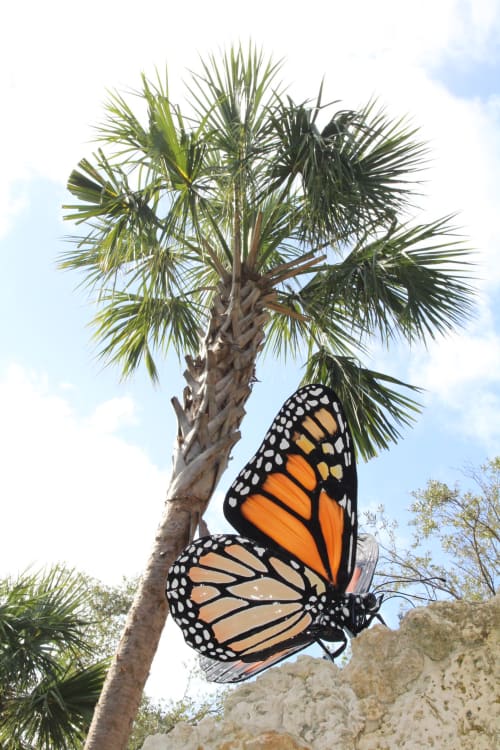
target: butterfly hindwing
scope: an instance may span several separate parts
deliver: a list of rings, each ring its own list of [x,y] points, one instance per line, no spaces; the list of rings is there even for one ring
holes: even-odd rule
[[[199,660],[200,666],[207,680],[218,683],[235,683],[243,681],[255,676],[263,671],[311,645],[315,641],[312,638],[308,641],[301,642],[283,650],[270,655],[266,659],[262,659],[253,662],[241,661],[243,660],[222,662],[212,658],[203,656]]]
[[[300,389],[287,400],[277,415],[256,454],[239,474],[226,495],[224,510],[226,517],[238,532],[269,547],[280,547],[328,580],[340,591],[345,591],[354,568],[357,524],[356,494],[357,484],[353,442],[342,406],[332,390],[322,385],[308,385]]]
[[[256,662],[276,653],[301,648],[315,639],[308,631],[313,622],[310,603],[324,600],[327,583],[311,570],[276,550],[265,549],[252,541],[234,535],[216,535],[200,538],[186,548],[169,571],[167,586],[167,595],[172,615],[182,629],[186,642],[201,654],[222,662],[236,660]]]
[[[369,592],[371,587],[372,582],[379,556],[379,548],[377,540],[373,535],[367,534],[360,534],[357,539],[355,568],[345,593],[358,594],[365,594]]]
[[[309,642],[294,644],[288,648],[270,655],[265,659],[251,662],[242,660],[222,662],[207,656],[200,657],[200,665],[207,679],[219,683],[236,683],[250,678],[312,644],[314,639],[312,637]],[[351,580],[348,587],[348,592],[352,594],[365,594],[369,591],[378,559],[378,545],[376,540],[373,536],[365,534],[358,537],[355,567]]]

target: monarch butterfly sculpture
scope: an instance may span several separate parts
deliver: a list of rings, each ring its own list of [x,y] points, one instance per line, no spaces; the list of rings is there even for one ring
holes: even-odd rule
[[[307,385],[294,393],[281,408],[257,453],[240,472],[223,501],[226,518],[242,536],[228,534],[201,537],[187,547],[169,570],[166,592],[171,612],[187,643],[202,655],[202,666],[210,680],[237,683],[317,641],[332,659],[346,647],[347,633],[355,636],[369,625],[378,612],[382,599],[368,593],[378,556],[378,545],[372,536],[357,537],[357,484],[353,442],[342,407],[334,392],[323,385]],[[338,644],[331,652],[322,641]]]

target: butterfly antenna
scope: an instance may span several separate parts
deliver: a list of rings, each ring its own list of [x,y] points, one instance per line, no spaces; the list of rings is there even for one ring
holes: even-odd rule
[[[400,598],[407,602],[413,609],[419,605],[413,600],[416,599],[422,601],[429,601],[423,597],[419,597],[414,595],[408,595],[402,594],[398,592],[386,592],[384,601],[388,601],[394,598]],[[381,619],[378,615],[376,616]]]
[[[388,593],[393,595],[394,591],[384,588],[388,585],[393,585],[399,583],[408,585],[413,584],[433,585],[437,583],[442,584],[446,584],[446,579],[440,576],[429,576],[431,577],[401,578],[396,578],[389,581],[383,582],[372,588],[373,593],[377,593],[381,591],[385,599]]]

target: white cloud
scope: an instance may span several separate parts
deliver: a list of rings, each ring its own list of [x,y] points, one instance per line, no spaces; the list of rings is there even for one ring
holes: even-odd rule
[[[0,382],[0,452],[3,458],[0,485],[4,511],[0,531],[0,569],[9,573],[32,564],[37,567],[56,561],[64,561],[106,581],[119,581],[122,575],[131,575],[141,571],[147,559],[162,510],[167,478],[139,447],[113,433],[134,413],[132,401],[116,399],[100,405],[90,418],[82,417],[74,410],[65,390],[63,397],[53,390],[45,377],[27,372],[20,367],[12,367]]]
[[[412,71],[418,70],[423,77],[423,96],[430,79],[422,71],[450,54],[464,61],[488,56],[489,45],[495,40],[496,3],[489,0],[422,0],[416,4],[391,0],[320,3],[316,12],[298,20],[285,3],[255,0],[250,16],[243,8],[241,16],[230,0],[199,1],[174,8],[160,0],[144,0],[139,14],[136,3],[88,0],[83,13],[78,6],[55,0],[44,3],[11,3],[5,11],[3,22],[6,32],[0,52],[0,79],[3,101],[3,135],[0,150],[2,165],[0,193],[7,216],[0,218],[0,230],[7,227],[9,213],[13,210],[12,185],[39,175],[63,182],[77,162],[90,148],[87,143],[93,136],[92,125],[100,120],[107,89],[138,87],[140,72],[168,64],[173,97],[180,96],[186,68],[197,67],[198,54],[213,52],[233,42],[250,38],[278,59],[285,56],[284,79],[292,82],[297,97],[310,96],[324,73],[329,94],[363,102],[373,93],[389,94],[392,87],[396,103],[406,92],[413,97]],[[445,118],[446,128],[461,133],[462,120]],[[429,104],[425,116],[434,117]],[[189,41],[186,45],[186,29],[189,28]]]
[[[489,385],[500,385],[500,336],[491,331],[484,334],[465,333],[452,335],[436,342],[426,352],[422,351],[412,359],[411,374],[412,380],[451,406],[463,405],[463,393],[479,389]]]
[[[28,203],[26,194],[23,188],[20,193],[16,194],[16,184],[9,179],[11,175],[7,174],[7,178],[3,182],[0,181],[0,214],[0,238],[8,233],[15,221],[17,216],[27,207]]]
[[[453,25],[451,51],[463,62],[482,60],[488,60],[491,54],[496,53],[497,49],[498,32],[500,19],[497,0],[452,0],[447,4],[452,12],[450,19]]]
[[[430,345],[429,349],[414,352],[411,358],[409,380],[428,390],[424,396],[430,408],[443,408],[443,426],[447,425],[448,432],[481,442],[490,456],[500,453],[500,336],[491,329],[482,330],[475,328],[468,331],[442,338]]]
[[[482,392],[472,391],[462,403],[462,407],[457,422],[458,429],[462,430],[464,434],[479,438],[485,446],[489,457],[500,455],[500,397],[497,392],[486,390]]]
[[[90,428],[102,433],[115,433],[120,427],[136,423],[136,407],[134,401],[130,397],[126,396],[109,400],[97,406],[85,423]]]

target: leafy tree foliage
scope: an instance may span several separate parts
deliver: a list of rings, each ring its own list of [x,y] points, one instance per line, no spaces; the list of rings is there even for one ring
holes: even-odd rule
[[[124,579],[118,586],[107,586],[98,580],[60,565],[42,573],[23,573],[15,579],[0,579],[0,750],[70,750],[80,748],[102,686],[109,657],[114,653],[137,583],[137,579]],[[221,695],[195,701],[186,694],[180,701],[157,702],[144,695],[127,750],[139,750],[148,735],[160,732],[167,733],[180,721],[193,722],[219,710]]]
[[[221,713],[223,696],[228,690],[220,691],[211,697],[198,700],[188,697],[188,687],[182,700],[168,702],[154,701],[144,695],[126,750],[140,750],[146,738],[150,735],[157,733],[167,734],[180,722],[195,724],[208,714],[215,715]]]
[[[431,479],[425,488],[412,493],[414,499],[409,508],[412,515],[410,526],[414,529],[409,549],[401,549],[398,539],[398,526],[395,521],[389,521],[382,506],[377,513],[365,513],[366,524],[376,530],[382,553],[376,576],[379,590],[405,593],[411,600],[425,602],[445,597],[456,599],[483,600],[494,595],[498,589],[500,564],[500,456],[477,468],[469,467],[463,472],[474,489],[462,490],[458,483],[452,488],[441,482]],[[425,544],[431,545],[430,549],[424,549]]]
[[[93,577],[80,573],[81,578],[84,582],[87,593],[86,608],[89,624],[87,630],[87,637],[92,646],[92,653],[99,658],[106,659],[110,658],[114,653],[122,631],[127,613],[131,605],[138,582],[138,577],[123,577],[120,584],[110,586]]]
[[[84,613],[86,587],[80,576],[59,565],[43,573],[23,573],[15,579],[0,580],[0,749],[5,750],[68,750],[80,748],[105,678],[106,664],[91,659],[91,647],[86,634],[88,623]]]

